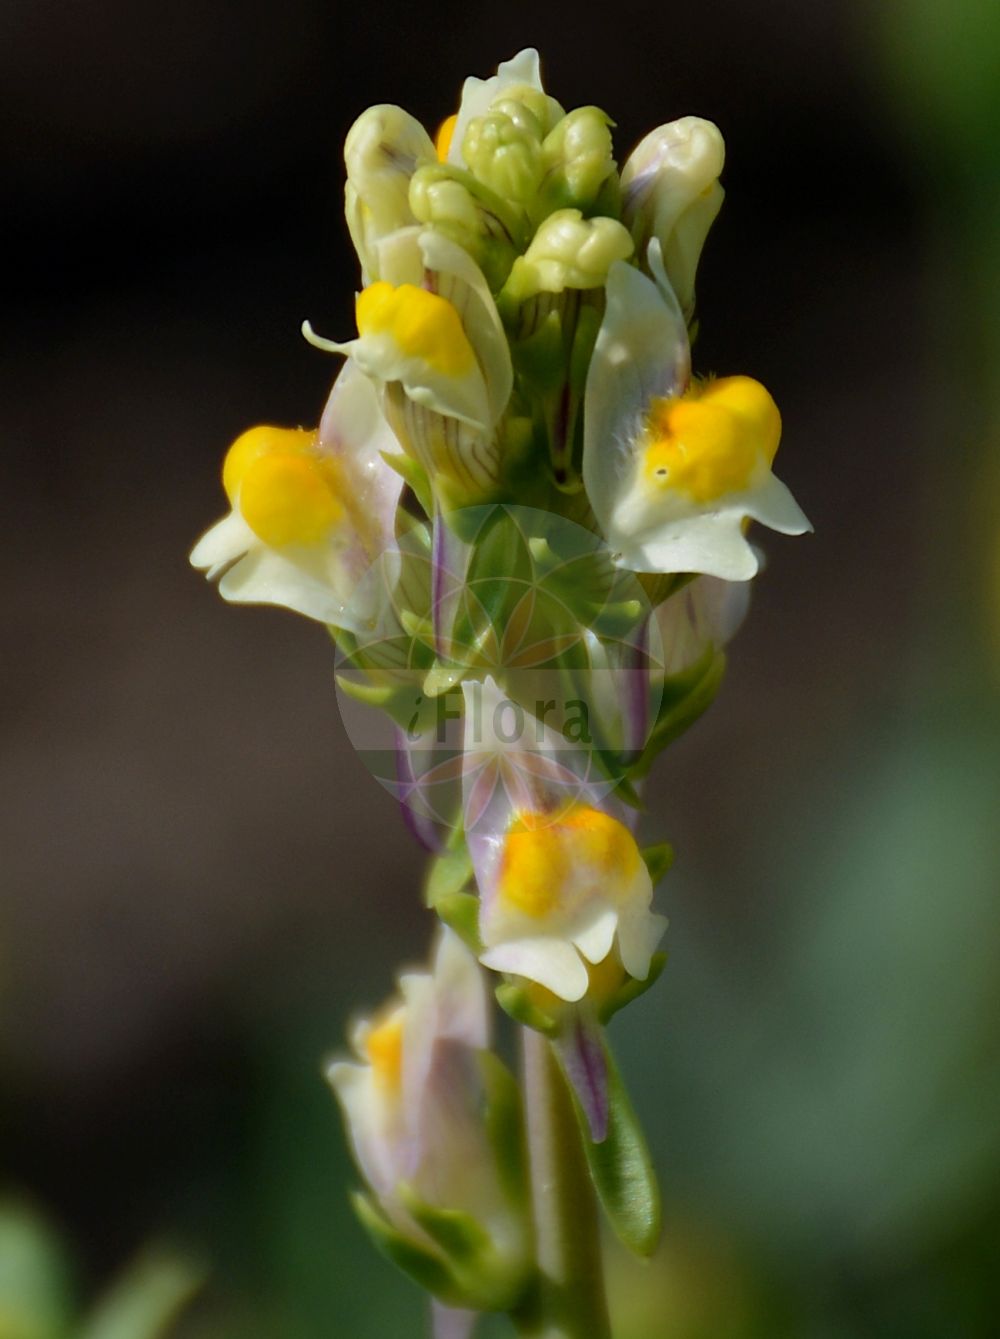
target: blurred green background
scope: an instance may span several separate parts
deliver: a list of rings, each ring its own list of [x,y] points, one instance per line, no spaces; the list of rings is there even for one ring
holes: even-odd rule
[[[786,419],[779,469],[817,526],[811,540],[765,539],[769,560],[717,706],[660,764],[650,796],[649,835],[674,840],[679,860],[658,894],[672,921],[665,979],[615,1025],[615,1042],[661,1169],[668,1227],[662,1255],[645,1267],[610,1258],[620,1339],[972,1339],[997,1333],[1000,1302],[1000,12],[991,0],[770,0],[603,6],[336,4],[325,0],[5,1],[0,48],[0,203],[7,231],[0,399],[5,462],[2,894],[0,901],[0,1112],[5,1209],[0,1216],[0,1334],[5,1339],[137,1339],[119,1290],[85,1330],[75,1317],[140,1258],[164,1315],[204,1267],[209,1280],[173,1332],[185,1339],[372,1339],[421,1333],[421,1297],[374,1255],[350,1217],[344,1189],[355,1180],[319,1066],[354,1010],[379,1003],[400,964],[422,957],[431,928],[418,903],[419,860],[392,805],[353,756],[336,714],[330,649],[321,630],[282,612],[226,608],[185,563],[192,541],[223,510],[217,468],[226,444],[249,423],[315,420],[333,369],[296,336],[303,315],[330,331],[348,330],[355,275],[340,211],[340,144],[353,117],[373,101],[398,101],[433,126],[453,107],[462,80],[535,43],[551,90],[567,106],[596,102],[615,116],[621,156],[650,126],[689,112],[716,119],[728,140],[727,200],[703,262],[699,370],[752,373],[772,388]]]

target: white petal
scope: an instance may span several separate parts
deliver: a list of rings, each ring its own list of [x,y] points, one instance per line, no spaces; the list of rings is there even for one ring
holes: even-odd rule
[[[342,583],[331,580],[331,570],[325,554],[300,546],[282,551],[270,549],[258,543],[223,576],[218,589],[223,598],[234,603],[251,603],[279,605],[329,624],[338,624],[345,610],[346,601]]]
[[[259,542],[235,508],[207,532],[196,544],[190,555],[190,562],[196,569],[205,570],[209,580],[213,580],[229,565]]]
[[[747,498],[746,514],[777,532],[790,535],[796,535],[810,532],[814,529],[785,484],[770,473],[764,483]]]
[[[690,375],[690,353],[685,323],[678,308],[669,306],[654,282],[623,261],[614,263],[609,271],[606,309],[589,368],[585,390],[583,476],[587,494],[597,519],[608,536],[616,500],[632,476],[637,442],[652,399],[678,395],[684,388]]]
[[[622,915],[618,929],[618,945],[622,963],[629,975],[638,980],[645,980],[648,976],[651,958],[668,925],[667,917],[644,910],[630,915]]]
[[[523,977],[542,985],[567,1002],[574,1002],[583,998],[589,983],[588,973],[577,951],[563,940],[546,938],[529,939],[525,938],[488,949],[479,957],[482,963],[493,970]]]
[[[574,932],[571,937],[573,943],[584,957],[591,963],[598,963],[603,961],[611,950],[619,919],[618,911],[611,907],[600,907],[589,924],[582,930]]]
[[[648,530],[638,538],[628,538],[612,530],[608,543],[620,554],[620,564],[632,570],[642,572],[680,573],[688,572],[703,573],[734,581],[747,581],[755,575],[759,566],[757,556],[743,534],[740,521],[746,509],[730,509],[715,514],[682,516],[667,521],[659,528]]]

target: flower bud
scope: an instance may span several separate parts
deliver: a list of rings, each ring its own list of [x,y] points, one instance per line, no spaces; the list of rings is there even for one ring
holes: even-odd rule
[[[490,106],[490,112],[509,116],[519,127],[532,131],[541,140],[554,128],[565,115],[565,111],[556,99],[540,90],[527,85],[517,85],[503,89],[503,93]]]
[[[353,125],[347,136],[344,154],[348,177],[345,192],[345,211],[349,230],[361,263],[369,279],[378,279],[376,244],[387,235],[415,221],[409,203],[410,179],[418,164],[436,158],[434,146],[423,127],[411,116],[395,105],[378,105],[367,110]]]
[[[546,138],[542,147],[546,175],[541,191],[532,211],[533,218],[538,222],[555,210],[574,207],[590,213],[596,206],[604,188],[615,172],[609,117],[596,106],[577,108],[561,120]]]
[[[633,241],[627,229],[615,220],[601,216],[585,220],[578,209],[564,209],[551,214],[540,226],[526,253],[515,261],[504,294],[516,302],[523,302],[541,292],[560,293],[567,288],[586,289],[604,286],[610,267],[616,260],[627,260],[633,252]]]
[[[494,110],[487,116],[473,119],[468,125],[462,147],[463,158],[478,180],[505,199],[527,205],[538,189],[543,173],[541,138],[536,117],[525,109],[525,114],[516,118]]]
[[[363,1220],[382,1247],[402,1264],[451,1305],[471,1305],[479,1309],[505,1308],[515,1303],[526,1279],[527,1234],[518,1179],[521,1174],[509,1127],[500,1141],[498,1128],[518,1105],[497,1085],[498,1062],[483,1063],[489,1028],[485,982],[473,955],[452,931],[442,930],[430,972],[409,972],[399,977],[399,994],[377,1016],[356,1025],[352,1041],[358,1060],[337,1061],[328,1068],[328,1077],[343,1110],[354,1156],[373,1196],[358,1206]]]
[[[653,237],[659,239],[667,275],[688,323],[693,315],[696,271],[706,236],[720,209],[724,193],[718,179],[724,163],[724,142],[718,128],[711,122],[690,115],[660,127],[643,138],[622,169],[623,219],[632,230],[638,255],[644,260],[648,243]]]
[[[409,205],[413,217],[460,245],[476,262],[482,270],[491,289],[500,289],[516,254],[511,234],[515,227],[510,213],[501,200],[466,171],[443,164],[429,164],[418,169],[410,182]]]

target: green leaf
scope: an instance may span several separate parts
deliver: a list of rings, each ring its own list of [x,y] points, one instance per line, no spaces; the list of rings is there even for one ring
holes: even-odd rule
[[[203,1284],[206,1272],[198,1264],[163,1250],[151,1249],[141,1255],[98,1304],[78,1332],[77,1339],[157,1339],[168,1332],[181,1311],[190,1301]]]
[[[464,1300],[451,1272],[443,1261],[429,1250],[407,1238],[385,1220],[363,1192],[355,1192],[351,1197],[351,1204],[362,1226],[380,1253],[421,1287],[447,1303],[460,1306]]]
[[[578,1107],[578,1115],[585,1151],[599,1198],[615,1233],[626,1246],[640,1256],[650,1256],[656,1248],[661,1228],[661,1212],[659,1191],[646,1141],[619,1074],[609,1047],[605,1044],[608,1086],[609,1118],[606,1138],[599,1143],[591,1142],[585,1117]]]

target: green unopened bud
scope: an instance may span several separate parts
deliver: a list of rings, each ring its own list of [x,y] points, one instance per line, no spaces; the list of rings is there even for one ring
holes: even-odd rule
[[[533,212],[533,218],[540,220],[556,209],[579,208],[585,213],[592,212],[615,169],[609,117],[597,107],[584,107],[575,110],[563,118],[544,140],[542,148],[545,171],[543,186]]]
[[[504,88],[502,96],[498,97],[490,106],[489,113],[499,113],[509,117],[522,128],[530,130],[542,139],[565,117],[565,111],[558,101],[541,90],[528,85]]]
[[[518,121],[510,116],[493,110],[488,116],[474,119],[468,124],[462,147],[463,157],[476,178],[503,198],[526,205],[537,192],[543,173],[542,146],[536,118],[529,112]]]
[[[566,288],[585,289],[601,287],[606,281],[609,269],[615,261],[628,259],[633,253],[633,238],[621,223],[606,217],[584,219],[579,209],[564,209],[551,214],[540,226],[525,255],[515,261],[504,291],[506,297],[516,302],[523,302],[541,292],[562,293]]]
[[[411,177],[419,164],[436,158],[434,146],[423,127],[405,111],[395,105],[378,105],[367,110],[353,125],[347,136],[344,153],[347,175],[345,210],[349,230],[360,260],[369,280],[379,279],[376,248],[379,240],[400,228],[415,223],[408,199]]]
[[[491,289],[497,291],[504,283],[518,249],[517,242],[524,233],[515,212],[498,196],[466,170],[438,163],[419,167],[409,184],[408,207],[415,219],[430,226],[462,247],[479,265]]]
[[[718,178],[724,164],[724,141],[715,124],[697,117],[685,117],[654,130],[641,141],[622,169],[623,217],[634,236],[638,255],[644,261],[648,242],[655,237],[660,243],[666,274],[689,323],[694,313],[696,271],[707,234],[719,211],[724,194]]]

